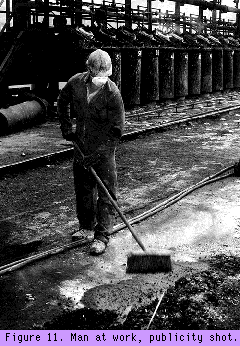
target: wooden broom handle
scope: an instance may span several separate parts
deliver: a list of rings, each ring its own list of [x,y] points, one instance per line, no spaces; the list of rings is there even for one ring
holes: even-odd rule
[[[117,204],[110,194],[108,190],[105,186],[101,179],[100,179],[95,171],[91,166],[89,169],[91,173],[95,178],[100,187],[103,189],[106,195],[110,201],[111,203],[118,213],[123,221],[126,225],[141,248],[142,248],[143,251],[147,251],[145,247],[133,229],[133,228],[127,220],[123,213],[121,211]],[[73,143],[76,149],[80,152],[82,156],[84,156],[78,144],[77,144],[75,140]]]
[[[108,190],[105,186],[92,167],[90,167],[90,170],[92,174],[95,178],[97,182],[101,187],[104,191],[110,201],[120,216],[121,218],[128,228],[139,245],[142,249],[143,251],[147,251],[145,247],[139,238],[136,234],[132,227],[124,215],[121,211],[117,204],[114,200],[110,194]]]

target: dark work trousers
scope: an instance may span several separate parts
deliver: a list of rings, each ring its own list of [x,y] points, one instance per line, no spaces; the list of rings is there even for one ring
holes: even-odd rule
[[[75,158],[73,164],[74,181],[76,200],[76,210],[80,228],[94,230],[94,238],[103,241],[106,245],[109,240],[109,232],[112,232],[114,217],[114,208],[103,190],[97,183],[90,171],[85,169]],[[113,192],[116,196],[117,182],[117,176],[115,158],[115,149],[110,151],[100,162],[93,166],[92,166],[109,191]]]

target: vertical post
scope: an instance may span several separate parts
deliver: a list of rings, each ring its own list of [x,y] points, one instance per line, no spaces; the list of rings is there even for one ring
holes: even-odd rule
[[[44,0],[44,25],[47,30],[49,27],[49,0]]]
[[[205,15],[204,17],[204,33],[207,34],[207,24],[206,26],[207,23],[207,19]]]
[[[221,15],[222,13],[219,9],[219,20],[221,23],[222,16]],[[237,13],[237,15],[238,15],[238,14]]]
[[[216,23],[216,8],[214,8],[212,12],[212,20],[213,24]],[[216,0],[212,0],[214,4],[216,4]]]
[[[138,4],[137,9],[137,13],[139,19],[140,17],[140,7]],[[138,27],[140,24],[140,20],[138,20]]]
[[[71,15],[71,26],[74,27],[75,23],[75,7],[74,2],[76,1],[72,0],[71,1],[70,7]]]
[[[131,0],[125,0],[125,17],[126,15],[125,23],[126,27],[131,29],[132,27],[132,23],[131,8]]]
[[[185,34],[187,30],[186,23],[186,17],[184,12],[183,17],[183,33]]]
[[[176,2],[175,5],[175,31],[178,33],[180,33],[180,2]]]
[[[200,5],[199,7],[199,22],[202,23],[203,23],[203,9]],[[202,28],[203,27],[199,26],[199,33],[202,33]]]
[[[6,22],[7,22],[10,16],[10,0],[6,0]],[[8,31],[10,27],[10,23],[9,23],[6,28],[6,31]]]
[[[214,8],[212,12],[212,31],[215,32],[216,32],[216,24],[217,14],[217,10]],[[216,4],[217,2],[217,0],[213,0],[213,3]]]
[[[116,18],[117,30],[119,27],[119,20],[118,9],[116,6]]]
[[[238,39],[240,36],[240,14],[238,13],[237,12],[236,21],[236,26],[237,24],[235,35]]]
[[[235,33],[235,37],[238,38],[240,37],[240,13],[237,13],[236,18],[236,27],[237,25]],[[237,10],[239,6],[239,0],[235,0],[236,6]]]
[[[95,12],[94,7],[94,0],[92,0],[92,6],[90,8],[91,14],[90,12],[91,20],[91,25],[93,28],[95,19],[94,16],[94,10]],[[81,12],[82,10],[82,0],[81,1]],[[82,19],[82,15],[81,13],[81,17]],[[81,23],[82,25],[82,20]]]
[[[75,23],[77,26],[81,26],[82,24],[82,0],[78,1],[77,2],[77,10],[75,16]],[[93,11],[94,6],[92,6],[91,5],[90,10]],[[91,19],[91,25],[93,24]],[[92,15],[91,16],[92,18]]]
[[[152,0],[147,0],[147,11],[148,15],[147,13],[148,23],[148,28],[149,32],[152,32]]]

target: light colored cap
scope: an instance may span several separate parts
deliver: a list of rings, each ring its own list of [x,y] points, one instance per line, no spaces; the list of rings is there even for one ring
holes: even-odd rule
[[[89,55],[89,56],[86,63],[87,67],[92,75],[95,77],[95,76],[104,77],[110,76],[112,73],[112,64],[111,59],[108,53],[107,52],[100,49],[97,49]]]

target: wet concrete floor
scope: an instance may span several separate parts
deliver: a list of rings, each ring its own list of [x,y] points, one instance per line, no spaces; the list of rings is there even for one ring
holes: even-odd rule
[[[175,205],[134,227],[147,248],[158,253],[171,253],[173,271],[169,273],[145,274],[126,274],[126,263],[127,255],[131,252],[139,253],[139,248],[127,229],[111,237],[110,244],[105,254],[100,257],[92,257],[88,255],[88,247],[74,249],[62,254],[43,260],[14,272],[0,277],[1,291],[0,295],[1,307],[1,316],[0,325],[1,329],[41,329],[45,323],[65,311],[86,307],[101,310],[111,310],[120,314],[129,307],[136,308],[155,300],[163,290],[174,284],[176,280],[192,271],[206,268],[206,260],[213,255],[223,253],[238,255],[240,248],[240,219],[239,215],[240,201],[240,182],[235,178],[230,178],[225,181],[215,183],[211,186],[205,187]]]

